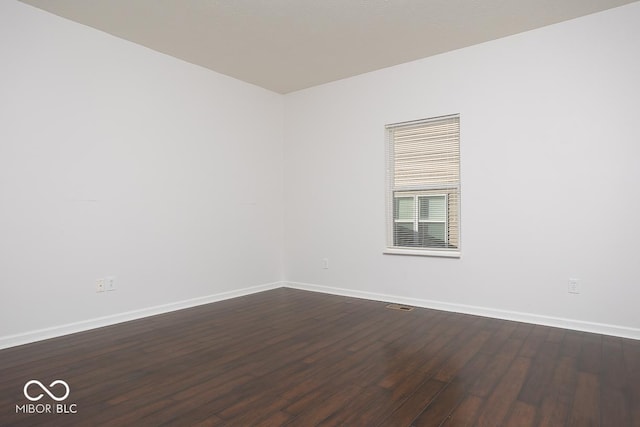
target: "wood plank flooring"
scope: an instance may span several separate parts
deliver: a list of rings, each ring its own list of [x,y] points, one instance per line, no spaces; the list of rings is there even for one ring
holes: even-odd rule
[[[283,288],[0,351],[0,426],[450,426],[640,426],[640,341],[418,308],[410,312],[386,309],[384,303]],[[58,378],[69,384],[70,395],[58,403],[34,383],[27,389],[31,398],[43,393],[41,400],[30,402],[22,391],[27,381],[38,379],[55,398],[64,395],[63,385],[47,386]],[[28,413],[29,405],[44,412],[49,404],[53,413]],[[59,410],[76,413],[54,413]]]

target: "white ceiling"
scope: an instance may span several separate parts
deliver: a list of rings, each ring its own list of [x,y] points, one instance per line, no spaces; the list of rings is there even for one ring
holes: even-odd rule
[[[637,0],[20,0],[26,3],[150,48],[279,93],[286,93],[510,35],[630,3]]]

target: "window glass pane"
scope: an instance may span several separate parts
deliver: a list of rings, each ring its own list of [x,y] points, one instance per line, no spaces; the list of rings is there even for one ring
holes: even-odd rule
[[[439,221],[446,222],[446,200],[445,196],[423,196],[419,198],[419,208],[420,220]]]
[[[419,226],[418,237],[421,243],[420,246],[425,247],[430,247],[443,248],[447,246],[446,241],[445,234],[446,232],[444,223],[420,223]]]
[[[413,223],[394,223],[394,246],[413,247],[420,246],[419,244],[418,233],[413,230]]]
[[[394,219],[412,221],[414,220],[414,197],[395,197]]]

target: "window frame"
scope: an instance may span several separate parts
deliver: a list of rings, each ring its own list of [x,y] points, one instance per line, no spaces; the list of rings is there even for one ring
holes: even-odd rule
[[[447,193],[429,193],[422,191],[403,191],[401,192],[394,192],[393,199],[394,206],[393,223],[394,229],[396,224],[403,223],[408,224],[412,224],[412,231],[419,232],[420,224],[443,224],[446,231],[449,224],[448,206],[449,202]],[[446,211],[444,220],[421,219],[421,199],[427,199],[429,198],[444,198],[444,203]],[[396,218],[395,211],[395,203],[396,199],[413,199],[413,211],[411,219],[402,219]],[[448,234],[446,232],[443,239],[444,243],[448,243]],[[406,246],[397,246],[401,248]],[[394,194],[396,193],[400,193],[400,195]]]
[[[386,247],[383,253],[394,255],[409,255],[454,258],[461,258],[461,214],[460,155],[460,134],[459,113],[444,116],[398,123],[387,125],[385,129],[386,136],[385,140],[386,158],[386,187],[385,191],[386,205]],[[449,118],[458,118],[458,126],[457,144],[458,154],[458,181],[456,185],[445,184],[429,188],[420,188],[401,190],[394,188],[395,165],[393,139],[393,130],[400,128],[408,128]],[[457,248],[451,248],[399,246],[395,245],[394,236],[395,227],[397,222],[409,223],[408,219],[399,221],[395,218],[395,198],[414,197],[413,205],[414,215],[412,226],[414,231],[421,223],[430,223],[434,221],[420,221],[420,197],[429,197],[444,196],[446,211],[444,225],[448,231],[450,217],[449,212],[450,207],[449,198],[452,192],[456,194],[457,200],[455,213],[457,224]],[[445,238],[448,243],[449,233],[446,233]],[[437,224],[443,221],[436,221]]]

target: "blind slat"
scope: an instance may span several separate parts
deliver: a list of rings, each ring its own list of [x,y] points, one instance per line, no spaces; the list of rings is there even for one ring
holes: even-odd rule
[[[449,183],[459,181],[459,117],[455,117],[448,117],[414,125],[408,125],[402,128],[391,128],[391,137],[393,146],[394,172],[394,188],[421,185],[419,184],[431,185],[440,180]]]

